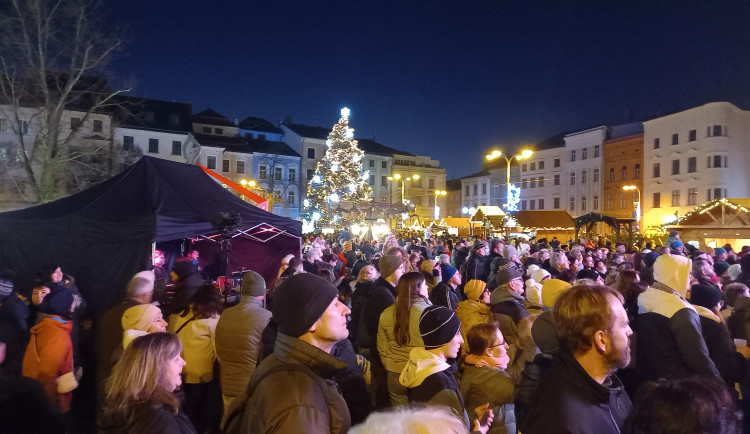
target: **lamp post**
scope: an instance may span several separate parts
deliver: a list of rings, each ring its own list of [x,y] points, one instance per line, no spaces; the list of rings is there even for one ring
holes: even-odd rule
[[[638,200],[633,203],[636,207],[636,219],[637,227],[640,234],[640,220],[641,198],[641,193],[637,186],[633,185],[626,185],[622,187],[622,191],[631,191],[635,190],[638,194]]]
[[[395,181],[400,182],[401,186],[401,200],[402,204],[406,204],[405,197],[405,188],[404,183],[405,181],[418,180],[421,176],[418,174],[414,174],[408,177],[404,177],[399,173],[395,173],[391,176],[386,177],[390,181]]]
[[[500,150],[496,149],[484,157],[489,161],[492,161],[498,158],[504,158],[506,161],[506,211],[513,211],[517,210],[516,205],[511,203],[513,199],[513,195],[511,181],[511,163],[513,159],[518,161],[528,159],[533,155],[533,151],[528,149],[522,150],[519,154],[509,157]]]
[[[434,195],[435,193],[434,208],[434,219],[437,224],[437,222],[439,217],[439,213],[438,209],[437,202],[439,196],[445,196],[447,195],[447,191],[443,190],[435,190]]]

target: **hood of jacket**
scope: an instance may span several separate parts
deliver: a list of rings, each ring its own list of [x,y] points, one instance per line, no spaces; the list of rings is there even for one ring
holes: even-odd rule
[[[282,333],[278,331],[274,350],[274,354],[281,362],[288,363],[296,363],[305,365],[317,372],[321,377],[329,379],[335,378],[346,369],[348,365],[322,350],[301,340]]]
[[[654,276],[654,280],[667,286],[680,294],[683,298],[686,297],[689,281],[689,277],[691,270],[691,260],[686,257],[675,255],[661,255],[656,260],[653,267]]]
[[[122,350],[126,349],[131,342],[137,338],[146,335],[150,332],[139,330],[133,329],[129,329],[124,331],[123,335]]]
[[[514,292],[509,289],[507,285],[502,285],[495,288],[491,295],[490,299],[490,303],[494,305],[502,302],[511,300],[523,302],[524,298],[523,296]]]
[[[423,348],[415,348],[410,352],[409,359],[399,378],[400,384],[407,388],[411,388],[419,386],[429,376],[435,373],[443,371],[451,367],[448,363],[432,353]]]
[[[72,330],[73,323],[69,320],[65,320],[57,316],[44,314],[41,320],[34,326],[29,331],[33,334],[37,334],[48,331],[54,329],[60,329],[68,331],[68,332]]]
[[[711,320],[717,323],[721,323],[721,320],[714,312],[707,308],[702,306],[697,305],[693,305],[693,306],[700,317],[703,317]]]
[[[487,316],[489,316],[490,312],[490,307],[483,303],[476,300],[465,300],[457,303],[456,313],[459,318],[464,318],[476,314]]]

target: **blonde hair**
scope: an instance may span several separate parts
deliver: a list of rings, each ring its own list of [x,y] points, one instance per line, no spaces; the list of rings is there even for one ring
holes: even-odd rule
[[[380,276],[380,275],[373,265],[367,265],[363,266],[358,275],[357,282],[359,283],[363,283],[368,281],[365,277],[365,273],[366,273],[368,269],[372,269],[373,275],[376,278]]]
[[[402,407],[397,410],[371,413],[365,422],[352,428],[348,433],[353,434],[400,434],[413,433],[436,434],[462,434],[469,433],[463,421],[456,417],[447,407]]]
[[[149,403],[155,406],[164,405],[170,408],[177,415],[179,408],[179,400],[171,389],[167,377],[166,370],[169,362],[180,354],[182,350],[182,345],[178,337],[174,333],[158,332],[136,338],[123,352],[120,359],[113,369],[112,374],[107,380],[106,387],[105,413],[129,419],[132,415],[136,404]]]

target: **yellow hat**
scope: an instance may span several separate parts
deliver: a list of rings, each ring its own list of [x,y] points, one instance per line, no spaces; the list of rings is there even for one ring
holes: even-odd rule
[[[572,286],[569,283],[559,279],[549,279],[544,281],[542,285],[542,306],[552,308],[560,294]]]
[[[468,300],[477,300],[480,298],[486,287],[486,283],[483,281],[477,279],[473,279],[466,283],[464,287],[464,291],[467,296]]]

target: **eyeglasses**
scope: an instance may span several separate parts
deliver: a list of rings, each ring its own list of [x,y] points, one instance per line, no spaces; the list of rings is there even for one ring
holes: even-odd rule
[[[490,346],[489,348],[499,347],[502,346],[506,345],[506,341],[504,340],[499,343],[495,345]]]

